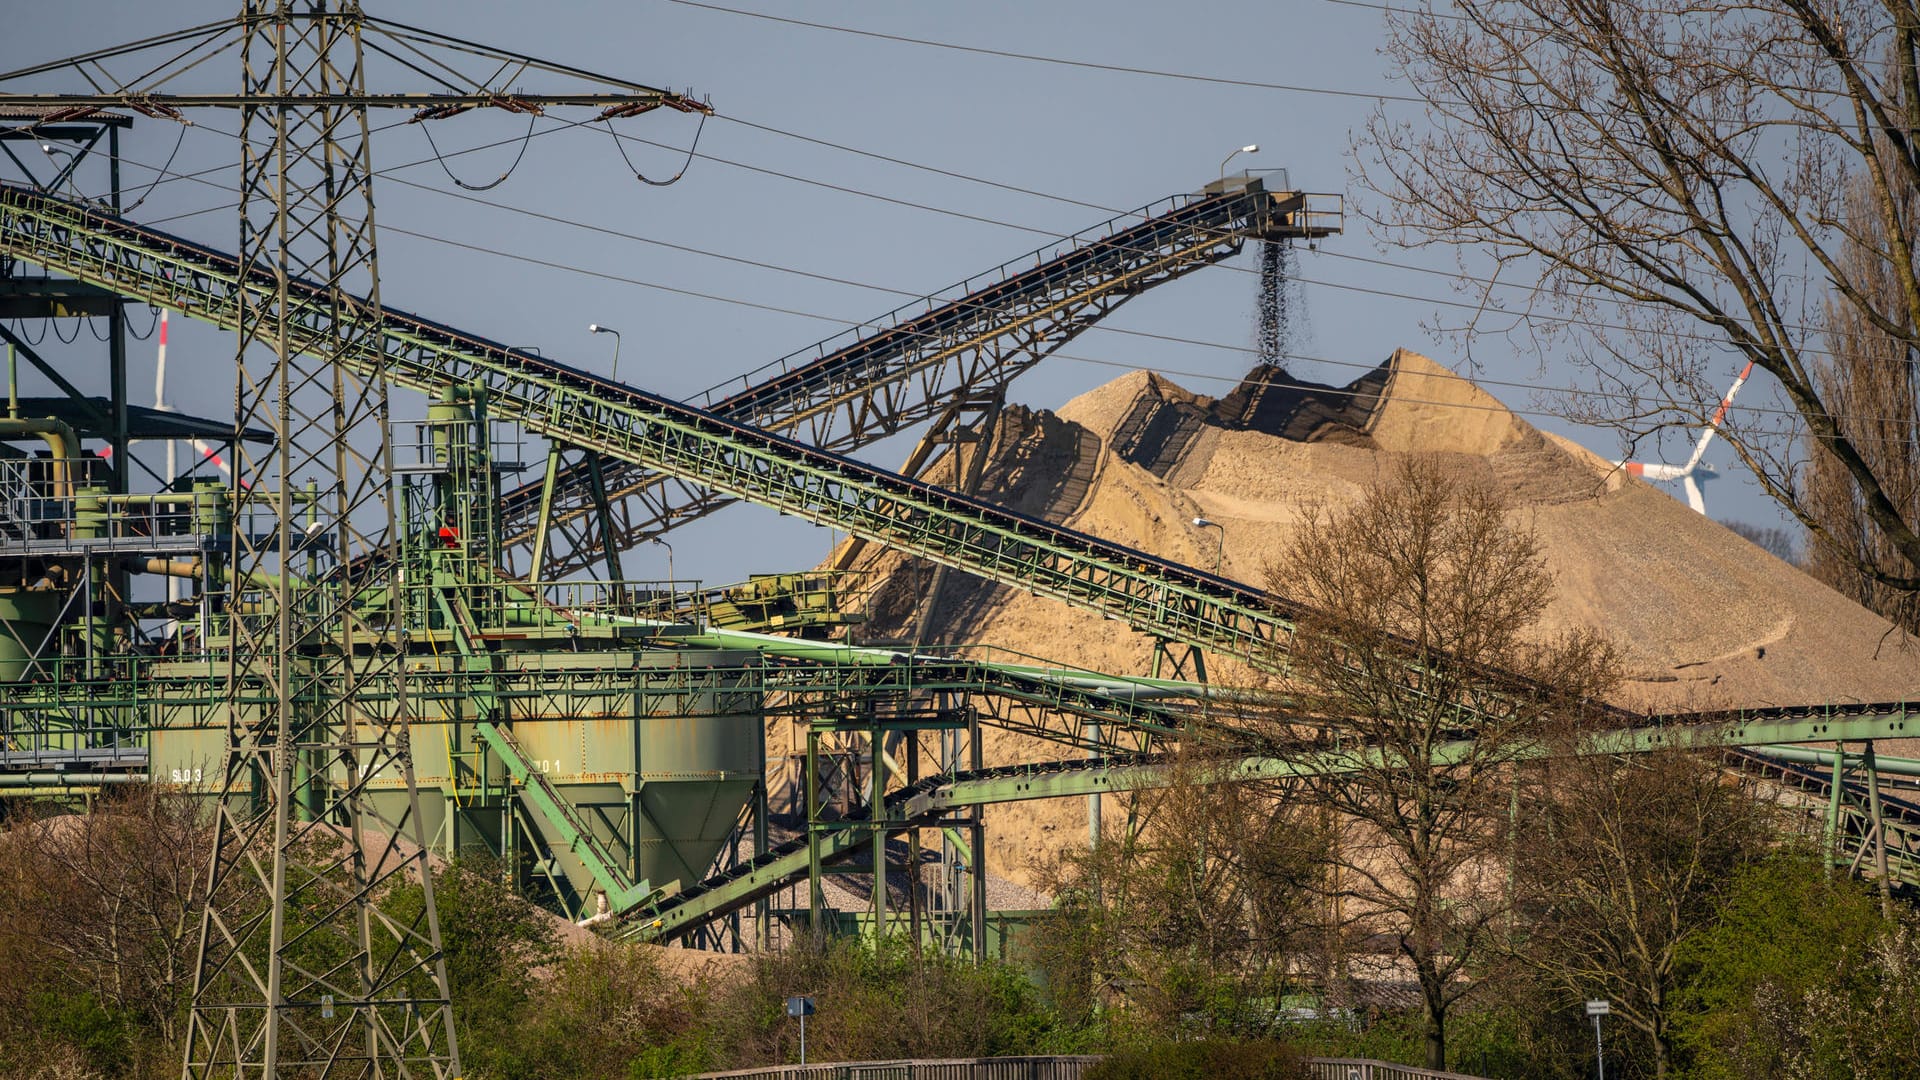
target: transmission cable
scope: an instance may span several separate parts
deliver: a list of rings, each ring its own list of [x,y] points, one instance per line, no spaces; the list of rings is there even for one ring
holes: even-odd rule
[[[933,300],[934,296],[815,273],[808,271],[651,239],[600,226],[485,200],[480,200],[394,177],[387,176],[394,182],[450,197],[468,199],[509,212],[534,217],[620,238],[652,244],[686,252],[816,279],[899,295],[913,299]],[[896,199],[870,192],[826,183],[708,155],[698,155],[708,160],[807,184],[811,184],[882,201],[897,203],[1043,236],[1056,241],[1072,239],[1053,231]],[[1417,295],[1391,290],[1295,275],[1290,279],[1306,284],[1384,298],[1483,313],[1488,310],[1485,304]],[[1499,313],[1513,317],[1592,329],[1634,332],[1636,328],[1623,324],[1601,322],[1576,317],[1535,312],[1516,312],[1495,308]],[[156,220],[154,225],[219,211],[229,207],[216,206]],[[1499,285],[1503,283],[1417,267],[1406,268],[1439,276],[1477,281],[1484,284]],[[1677,332],[1674,336],[1725,346],[1724,339],[1696,332]],[[1109,332],[1149,337],[1164,337],[1144,332],[1101,326],[1095,328]],[[376,171],[383,174],[427,163],[433,158],[426,158]],[[222,191],[237,192],[236,188],[195,176],[195,181]],[[1663,310],[1647,301],[1601,298],[1614,305],[1642,304],[1658,310]],[[1392,267],[1399,264],[1330,252],[1338,257]],[[1798,350],[1808,356],[1836,356],[1832,351],[1808,347]],[[1784,323],[1783,328],[1816,334],[1820,328]],[[619,139],[631,139],[652,146],[673,149],[636,136],[618,135]],[[1256,270],[1226,264],[1226,269],[1245,274],[1256,274]],[[552,133],[569,127],[582,126],[582,122],[569,122],[540,134]],[[866,324],[820,316],[855,328]],[[1208,345],[1191,339],[1166,338],[1191,344]],[[1904,363],[1920,365],[1920,360],[1908,358]],[[234,133],[208,128],[237,139]],[[1524,289],[1529,287],[1515,284],[1506,287]],[[456,156],[467,151],[457,151],[447,156]],[[1119,216],[1138,216],[1136,211]],[[628,284],[627,279],[614,279]]]
[[[1311,87],[1152,69],[1016,52],[892,34],[738,9],[692,0],[666,0],[678,5],[795,26],[973,54],[1077,68],[1219,85],[1370,100],[1428,104],[1424,98],[1386,93]]]
[[[857,328],[889,329],[880,324],[698,291],[620,275],[397,227],[381,229],[467,251],[599,279],[688,297]],[[1640,398],[1626,392],[1462,376],[1455,376],[1479,386],[1499,386],[1570,397],[1584,397],[1632,403]],[[1258,355],[1257,349],[1195,339],[1133,331],[1116,331],[1171,342]],[[1158,371],[1162,368],[1055,352],[1051,357],[1142,371]],[[1802,415],[1795,409],[1735,403],[1732,411],[1794,418]],[[1289,352],[1285,356],[1338,367],[1373,370],[1376,365]],[[1871,418],[1877,422],[1914,422],[1895,417]],[[1196,376],[1234,382],[1231,376]],[[1533,412],[1524,414],[1565,418],[1553,413]],[[1448,402],[1434,401],[1427,404],[1450,406]],[[1292,385],[1287,383],[1257,383],[1276,386]],[[1860,439],[1856,441],[1900,441]]]
[[[138,209],[164,180],[182,146],[188,127],[182,124],[177,135],[175,144],[166,161],[155,173],[155,179],[139,197],[131,204],[119,209],[117,213],[124,215]]]
[[[671,186],[679,181],[684,175],[697,155],[697,148],[708,114],[702,113],[682,166],[672,177],[664,180],[657,180],[649,178],[638,169],[627,155],[618,133],[614,131],[610,121],[604,123],[605,129],[611,137],[623,161],[636,178],[644,184],[661,187]]]
[[[437,162],[446,176],[462,189],[475,192],[489,191],[505,182],[518,167],[524,157],[533,136],[538,114],[529,114],[527,133],[520,140],[519,150],[507,169],[491,182],[480,184],[474,184],[464,181],[451,170],[432,136],[430,122],[419,125]]]

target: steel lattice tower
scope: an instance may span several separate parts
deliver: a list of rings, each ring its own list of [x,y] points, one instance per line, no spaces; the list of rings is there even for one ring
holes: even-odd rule
[[[539,117],[548,106],[594,106],[602,122],[663,108],[707,114],[712,108],[682,95],[369,16],[352,0],[247,0],[240,16],[1,75],[0,82],[63,71],[95,87],[92,93],[0,94],[0,103],[42,107],[50,124],[112,107],[183,121],[183,107],[237,108],[241,115],[240,261],[235,431],[271,431],[271,448],[238,447],[228,602],[226,748],[183,1070],[185,1077],[458,1077],[459,1063],[410,751],[403,632],[394,560],[364,557],[394,542],[396,519],[372,197],[368,108],[408,109],[419,123],[486,106]],[[174,91],[174,82],[237,44],[245,82],[241,94]],[[368,52],[430,85],[426,92],[369,91]],[[407,879],[423,890],[417,912],[402,914],[378,902]],[[587,89],[524,93],[515,85],[526,76],[556,77]],[[405,788],[400,810],[383,813],[370,796],[375,782]],[[105,63],[140,55],[138,79],[116,83]]]
[[[459,1059],[408,740],[406,688],[391,561],[352,558],[394,532],[386,379],[380,367],[361,377],[333,358],[379,345],[358,340],[379,324],[379,296],[367,121],[363,19],[358,4],[249,0],[241,21],[243,69],[240,262],[274,283],[242,300],[236,360],[236,424],[274,432],[270,448],[240,450],[237,474],[255,483],[239,492],[233,546],[235,587],[226,756],[187,1042],[184,1076],[273,1076],[316,1068],[329,1075],[454,1077]],[[405,810],[393,821],[377,811],[366,785],[382,775],[406,781]],[[404,874],[424,892],[417,914],[399,918],[376,902]],[[303,354],[289,347],[288,329],[297,323],[326,328],[321,347]],[[260,708],[245,702],[242,688],[264,675],[269,692]],[[321,285],[319,292],[290,291],[296,278]]]

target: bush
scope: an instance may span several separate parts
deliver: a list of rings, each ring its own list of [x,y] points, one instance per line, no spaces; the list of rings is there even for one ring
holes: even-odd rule
[[[798,941],[786,951],[757,957],[750,978],[726,991],[725,1000],[713,1010],[727,1027],[722,1036],[735,1067],[797,1060],[797,1025],[784,1015],[784,1000],[791,995],[816,995],[818,1010],[808,1025],[809,1057],[819,1060],[870,1060],[915,1057],[963,1057],[1038,1054],[1074,1049],[1072,1033],[1062,1030],[1021,971],[992,961],[978,964],[928,951],[917,954],[902,938],[878,942],[837,938]]]
[[[1202,1040],[1159,1044],[1113,1054],[1087,1071],[1085,1080],[1307,1080],[1311,1076],[1301,1055],[1289,1045],[1271,1041],[1249,1041]]]

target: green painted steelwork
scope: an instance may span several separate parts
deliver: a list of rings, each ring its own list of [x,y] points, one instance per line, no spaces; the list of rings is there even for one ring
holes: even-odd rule
[[[558,845],[582,861],[615,910],[624,910],[639,905],[657,892],[648,880],[632,881],[623,863],[607,852],[590,827],[579,818],[573,807],[553,786],[542,771],[530,765],[510,733],[490,722],[480,721],[474,728],[505,764],[527,799],[534,803],[559,834]]]
[[[886,799],[885,828],[892,832],[936,823],[951,813],[984,805],[1161,788],[1177,782],[1206,784],[1272,781],[1382,765],[1376,750],[1330,751],[1308,748],[1291,755],[1252,754],[1226,757],[1173,769],[1157,758],[1078,759],[1020,764],[931,779],[896,791]],[[1509,760],[1519,761],[1557,753],[1626,754],[1672,748],[1701,750],[1788,743],[1904,737],[1917,718],[1904,702],[1826,709],[1774,709],[1749,712],[1677,714],[1635,727],[1592,732],[1571,746],[1538,745],[1516,749]],[[814,834],[811,852],[805,839],[789,842],[739,871],[719,876],[674,896],[614,932],[630,940],[667,940],[847,859],[864,846],[871,850],[870,824],[858,818],[846,826]],[[1889,878],[1920,887],[1920,807],[1908,821],[1875,814],[1893,840],[1886,845]],[[1832,842],[1856,864],[1878,838],[1856,820],[1847,835]],[[1443,763],[1468,759],[1472,743],[1463,740],[1440,747],[1434,760]]]
[[[1340,231],[1338,198],[1268,190],[1258,178],[1239,178],[1196,194],[1166,198],[1029,253],[692,397],[688,401],[722,418],[791,437],[815,448],[845,454],[931,420],[930,441],[951,433],[970,402],[1003,397],[1009,384],[1133,296],[1239,253],[1248,239],[1315,239]],[[503,495],[502,516],[512,543],[546,545],[549,527],[579,529],[567,551],[546,547],[532,565],[551,578],[592,566],[600,551],[632,547],[733,501],[722,493],[676,483],[637,464],[590,455],[587,460]]]
[[[390,310],[374,334],[345,335],[359,344],[327,359],[363,373],[383,364],[387,376],[436,396],[470,394],[491,416],[543,435],[835,527],[994,581],[1061,598],[1157,635],[1283,670],[1294,609],[1242,586],[855,463]],[[422,725],[511,724],[528,760],[539,761],[537,717],[516,715],[515,709],[554,708],[556,717],[577,717],[584,702],[600,701],[634,723],[635,692],[654,677],[642,669],[614,674],[551,651],[562,632],[617,650],[626,629],[591,616],[525,618],[511,613],[541,610],[521,584],[490,580],[491,560],[450,544],[424,564],[431,590],[416,650],[443,636],[457,656],[408,660],[409,698],[422,713]],[[1102,734],[1035,728],[1106,753],[1119,748],[1114,729],[1150,742],[1168,736],[1233,745],[1233,726],[1208,714],[1209,696],[1193,692],[1186,710],[1160,699],[1184,693],[1160,680],[1118,680],[961,659],[773,651],[781,662],[760,665],[753,691],[787,697],[795,711],[822,718],[924,695],[981,694],[1059,716],[1098,720]],[[0,188],[0,252],[226,326],[234,325],[242,292],[258,293],[269,283],[246,279],[226,256],[58,199]],[[21,685],[0,704],[8,719],[65,735],[74,752],[103,749],[101,733],[214,731],[208,719],[224,700],[256,709],[267,697],[244,673],[232,698],[212,662],[163,664],[96,655],[75,679]],[[1899,737],[1908,733],[1904,705],[1767,710],[1757,714],[1674,717],[1655,725],[1620,724],[1583,745],[1589,752],[1620,753],[1667,745],[1714,746]],[[945,811],[930,804],[857,828],[812,833],[814,850],[760,855],[739,877],[691,888],[655,913],[651,927],[689,927],[720,909],[746,902],[792,867],[842,857],[877,833]],[[975,776],[944,807],[1101,790],[1153,776],[1098,762],[1081,777]],[[342,338],[321,324],[340,308],[305,303],[297,322],[282,327],[296,349],[317,349]],[[662,702],[696,699],[692,675],[676,670],[651,684]],[[1303,764],[1266,756],[1229,778],[1283,777]],[[449,737],[445,782],[457,807],[462,789],[459,738]],[[389,705],[392,689],[375,684],[356,689],[357,706],[376,716]],[[490,535],[488,522],[463,517],[459,535]],[[583,820],[576,808],[548,811],[549,821]],[[480,767],[477,791],[501,785]],[[610,846],[597,860],[610,866],[622,859]],[[621,884],[606,870],[587,877]]]
[[[450,386],[483,385],[494,416],[546,437],[671,475],[1000,582],[1101,612],[1145,631],[1240,658],[1261,668],[1281,667],[1292,625],[1284,606],[1253,590],[1072,531],[1035,521],[820,451],[389,309],[382,314],[380,333],[354,336],[361,345],[329,359],[364,375],[378,368],[391,380],[436,396]],[[260,293],[271,282],[243,276],[230,257],[37,192],[0,187],[0,252],[227,328],[236,324],[242,293]],[[300,320],[283,327],[291,349],[327,348],[334,311],[350,319],[357,308],[308,304],[297,308]]]

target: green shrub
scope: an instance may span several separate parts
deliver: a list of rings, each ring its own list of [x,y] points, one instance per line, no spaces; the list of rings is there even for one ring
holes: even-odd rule
[[[94,995],[83,992],[63,994],[47,991],[32,995],[30,1010],[32,1020],[44,1035],[72,1047],[94,1068],[108,1075],[127,1075],[140,1032],[130,1017],[101,1003]]]

